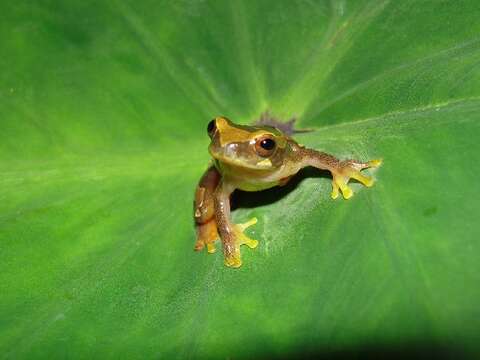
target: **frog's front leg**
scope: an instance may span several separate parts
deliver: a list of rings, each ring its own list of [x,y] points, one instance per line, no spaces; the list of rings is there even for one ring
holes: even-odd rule
[[[215,192],[214,200],[215,208],[215,218],[219,234],[223,245],[224,259],[225,265],[237,268],[242,265],[240,250],[240,245],[245,244],[251,248],[255,248],[258,244],[258,241],[250,238],[244,234],[244,230],[258,221],[255,217],[246,223],[242,224],[232,224],[230,218],[230,196],[234,189],[233,187],[220,182]]]
[[[305,166],[313,166],[317,168],[327,170],[332,173],[332,190],[331,197],[335,200],[338,196],[340,190],[344,198],[348,199],[353,196],[353,191],[348,185],[349,179],[355,179],[368,187],[372,186],[374,182],[372,178],[361,173],[361,170],[368,168],[372,168],[380,166],[382,162],[381,160],[373,160],[365,162],[361,162],[356,160],[346,160],[342,161],[329,154],[310,149],[302,149],[301,153],[302,161]]]

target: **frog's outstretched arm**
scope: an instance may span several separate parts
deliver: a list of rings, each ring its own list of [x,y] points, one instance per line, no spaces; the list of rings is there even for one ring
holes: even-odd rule
[[[242,232],[247,228],[257,222],[256,218],[251,219],[250,221],[244,224],[232,224],[230,218],[230,196],[234,189],[232,186],[227,185],[221,180],[215,192],[214,196],[215,218],[219,234],[223,245],[224,257],[225,266],[240,267],[242,263],[240,255],[240,245],[245,244],[251,248],[255,248],[259,242],[248,237]]]
[[[332,189],[331,198],[336,199],[339,194],[339,189],[342,193],[344,198],[349,199],[354,193],[348,185],[348,181],[352,178],[360,182],[368,187],[372,186],[374,182],[372,178],[361,173],[361,170],[372,167],[377,167],[381,165],[382,161],[380,160],[373,160],[366,162],[362,162],[355,160],[346,160],[342,161],[329,154],[311,149],[305,148],[300,146],[295,149],[298,157],[303,167],[308,166],[312,166],[323,170],[327,170],[331,172],[333,177],[332,184]]]
[[[196,226],[197,238],[194,249],[198,251],[203,249],[206,245],[209,253],[215,252],[214,242],[218,237],[217,228],[215,220],[214,201],[214,193],[219,183],[221,177],[217,169],[213,166],[210,166],[202,177],[196,189],[194,204],[194,217]]]

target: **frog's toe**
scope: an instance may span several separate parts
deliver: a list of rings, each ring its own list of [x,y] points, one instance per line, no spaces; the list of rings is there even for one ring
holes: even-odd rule
[[[244,244],[251,248],[254,248],[258,246],[258,241],[251,238],[244,234],[245,229],[257,223],[258,219],[254,217],[247,222],[241,224],[237,224],[233,226],[235,234],[236,240],[236,245],[239,247]]]
[[[348,199],[352,197],[354,193],[353,192],[351,188],[346,185],[342,187],[341,188],[341,189],[344,199]]]
[[[331,196],[334,200],[335,199],[337,198],[339,194],[339,189],[345,199],[348,199],[353,196],[353,192],[349,186],[347,185],[349,178],[345,176],[339,175],[334,175],[332,182],[332,192]]]
[[[370,165],[367,167],[371,167],[375,168],[378,167],[382,164],[383,160],[381,159],[373,159],[375,160],[371,160],[366,164]]]
[[[213,220],[203,224],[197,225],[197,240],[195,244],[194,251],[201,251],[206,245],[208,253],[214,253],[216,250],[215,246],[215,242],[218,238],[218,234],[216,224]]]
[[[242,264],[242,262],[240,256],[232,255],[233,256],[229,256],[225,257],[224,264],[228,267],[239,268]]]
[[[214,253],[216,252],[216,248],[214,243],[213,242],[211,243],[207,243],[207,252],[210,253]]]
[[[255,217],[253,217],[253,218],[246,222],[241,224],[236,224],[235,226],[238,231],[242,232],[248,228],[249,227],[257,223],[258,221],[259,220]]]
[[[338,198],[339,194],[339,187],[335,181],[334,179],[332,182],[332,191],[331,195],[332,199],[334,199]]]
[[[372,177],[366,176],[362,174],[359,172],[353,172],[350,177],[360,182],[366,186],[369,187],[373,186],[374,181]]]

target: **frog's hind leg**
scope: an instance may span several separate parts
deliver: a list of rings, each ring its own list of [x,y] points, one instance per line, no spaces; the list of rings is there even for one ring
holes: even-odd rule
[[[202,177],[196,189],[194,204],[194,218],[196,225],[197,239],[193,250],[200,251],[206,246],[209,253],[214,253],[215,249],[214,242],[219,238],[217,230],[217,226],[214,214],[214,204],[213,195],[215,190],[219,183],[220,175],[215,167],[211,166]]]

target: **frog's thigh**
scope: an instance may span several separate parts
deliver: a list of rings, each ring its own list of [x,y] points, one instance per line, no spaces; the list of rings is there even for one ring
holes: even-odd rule
[[[220,179],[220,175],[214,167],[210,167],[201,178],[196,190],[194,204],[194,217],[196,225],[197,239],[194,249],[198,251],[207,246],[207,250],[211,253],[215,252],[214,242],[218,239],[217,225],[216,227],[214,204],[214,193],[218,184]]]
[[[219,183],[220,179],[220,175],[215,167],[211,166],[213,167],[208,168],[202,177],[196,189],[195,195],[194,206],[194,219],[197,224],[202,224],[207,222],[214,217],[215,212],[214,207],[214,193]]]

